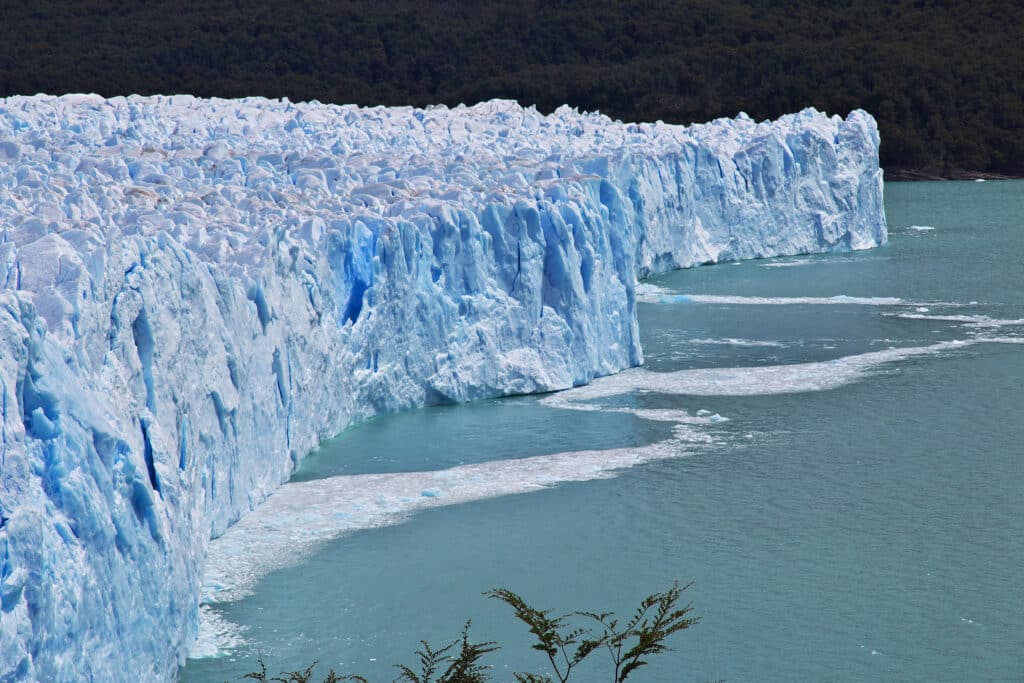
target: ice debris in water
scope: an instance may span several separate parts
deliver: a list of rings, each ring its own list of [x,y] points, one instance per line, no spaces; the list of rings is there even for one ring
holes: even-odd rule
[[[872,247],[886,240],[876,124],[865,112],[829,117],[811,110],[759,124],[744,116],[690,127],[623,123],[564,107],[547,116],[504,100],[468,107],[366,108],[252,99],[71,95],[0,99],[0,401],[0,680],[171,680],[197,634],[199,590],[207,544],[286,481],[305,453],[355,420],[407,407],[572,387],[642,362],[636,315],[638,277],[701,263]]]

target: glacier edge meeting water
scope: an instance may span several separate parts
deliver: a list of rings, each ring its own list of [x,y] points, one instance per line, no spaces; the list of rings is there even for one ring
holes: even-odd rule
[[[0,464],[0,677],[12,680],[170,680],[194,640],[206,546],[286,480],[304,454],[358,419],[415,406],[569,388],[641,363],[636,311],[638,278],[666,270],[717,261],[873,247],[886,241],[877,131],[872,117],[857,110],[844,119],[809,111],[758,124],[743,116],[686,128],[661,124],[624,124],[563,107],[548,117],[504,100],[457,108],[359,108],[260,100],[202,100],[186,96],[107,99],[81,95],[0,100],[0,282],[0,384],[3,412]]]

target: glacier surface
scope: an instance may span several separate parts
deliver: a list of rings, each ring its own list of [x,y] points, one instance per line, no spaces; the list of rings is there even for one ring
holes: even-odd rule
[[[812,110],[760,124],[743,115],[702,125],[624,124],[564,107],[548,116],[503,100],[456,108],[364,108],[263,100],[201,100],[189,96],[112,98],[72,95],[0,99],[0,577],[0,680],[172,680],[196,635],[200,586],[206,545],[288,479],[304,454],[357,419],[416,406],[569,388],[642,362],[637,325],[638,279],[655,272],[717,261],[873,247],[886,241],[876,123],[866,112],[829,117]]]

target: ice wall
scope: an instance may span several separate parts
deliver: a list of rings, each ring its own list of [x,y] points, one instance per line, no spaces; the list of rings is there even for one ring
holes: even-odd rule
[[[687,128],[660,124],[627,125],[564,108],[547,117],[504,100],[457,108],[355,108],[250,99],[234,101],[171,97],[40,96],[0,100],[0,430],[0,681],[172,679],[196,632],[198,592],[206,543],[267,496],[317,443],[365,416],[427,404],[570,387],[642,362],[636,319],[635,281],[648,273],[720,260],[872,247],[886,240],[876,124],[865,112],[830,118],[811,110],[763,124],[741,117]]]

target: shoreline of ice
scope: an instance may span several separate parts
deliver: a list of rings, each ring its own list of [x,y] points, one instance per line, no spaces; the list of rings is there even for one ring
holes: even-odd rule
[[[367,416],[421,405],[573,387],[642,362],[636,319],[638,277],[702,263],[873,247],[886,241],[877,129],[871,116],[857,110],[844,119],[807,111],[758,124],[743,116],[691,127],[622,123],[563,107],[547,117],[504,100],[457,108],[361,108],[262,100],[201,100],[188,96],[111,98],[77,95],[0,99],[0,380],[3,408],[0,467],[0,679],[166,680],[173,677],[196,635],[199,591],[206,545],[278,487],[317,443]]]

